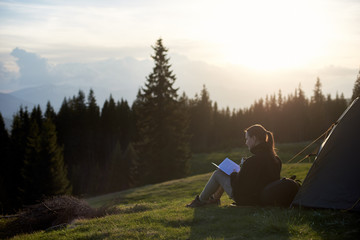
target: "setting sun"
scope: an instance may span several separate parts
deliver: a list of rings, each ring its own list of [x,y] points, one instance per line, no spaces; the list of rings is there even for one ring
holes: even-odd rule
[[[290,3],[287,1],[253,1],[245,3],[238,3],[237,6],[222,12],[216,20],[216,25],[219,32],[214,33],[212,37],[213,41],[219,44],[220,52],[224,62],[241,65],[255,69],[264,69],[268,70],[282,68],[297,67],[307,65],[315,58],[320,57],[323,53],[325,47],[328,43],[328,26],[325,22],[326,16],[319,13],[316,4],[305,3],[297,4]],[[225,4],[222,8],[226,8]]]

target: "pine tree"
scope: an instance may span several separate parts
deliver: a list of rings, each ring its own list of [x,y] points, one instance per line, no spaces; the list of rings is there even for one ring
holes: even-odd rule
[[[282,110],[283,104],[283,98],[281,89],[279,89],[278,93],[278,97],[277,104],[280,110]]]
[[[6,174],[5,176],[7,184],[6,183],[7,191],[7,202],[8,204],[6,208],[9,213],[13,212],[19,209],[23,204],[24,195],[21,189],[23,189],[25,182],[21,170],[24,166],[24,159],[26,148],[27,138],[29,134],[30,128],[30,119],[29,114],[26,108],[24,109],[21,107],[19,111],[13,118],[10,140],[10,155],[11,161],[7,164],[6,169]]]
[[[125,173],[122,165],[123,159],[123,153],[122,148],[119,142],[117,142],[111,154],[110,160],[107,172],[108,172],[105,182],[105,184],[107,192],[110,192],[119,191],[124,181],[124,177]]]
[[[140,157],[142,164],[141,170],[144,171],[145,182],[150,183],[154,183],[185,176],[188,166],[188,161],[190,157],[189,144],[189,137],[187,134],[188,124],[188,117],[184,107],[185,103],[179,100],[177,93],[178,89],[174,88],[174,84],[176,77],[170,69],[169,59],[166,54],[168,50],[162,45],[162,39],[158,39],[154,48],[155,53],[152,57],[155,63],[153,70],[146,79],[145,87],[140,90],[134,105],[137,117]]]
[[[83,91],[79,90],[78,95],[68,99],[64,99],[63,103],[57,116],[56,122],[56,126],[59,131],[59,144],[64,147],[64,159],[65,163],[68,167],[68,175],[73,187],[74,194],[79,194],[86,193],[89,182],[89,168],[92,167],[88,159],[89,154],[87,154],[88,149],[87,140],[87,133],[88,135],[87,126],[88,119],[87,110],[87,105],[85,101],[85,95]]]
[[[126,189],[136,185],[138,176],[138,171],[137,166],[138,168],[138,155],[132,144],[133,143],[129,143],[123,155],[123,159],[126,173],[126,180],[124,183],[123,187]]]
[[[314,96],[313,94],[311,102],[315,104],[321,104],[325,101],[325,97],[322,92],[322,85],[319,77],[317,77],[317,78],[313,92]]]
[[[355,82],[353,89],[352,100],[354,100],[358,97],[360,97],[360,71],[359,69],[359,74],[357,76],[357,80]]]
[[[51,101],[48,101],[46,106],[45,115],[44,113],[45,117],[45,118],[49,119],[53,122],[55,123],[56,121],[56,115],[55,111],[50,102]]]
[[[212,137],[210,140],[210,132],[213,125],[212,112],[212,104],[209,95],[209,93],[204,85],[199,97],[197,94],[195,98],[190,104],[190,119],[191,119],[189,128],[192,134],[191,144],[192,148],[192,151],[197,152],[206,152],[210,145],[214,145],[213,141],[218,142],[220,140]]]
[[[305,97],[305,94],[301,87],[301,84],[299,84],[292,105],[292,112],[288,121],[293,123],[290,128],[289,131],[291,137],[292,137],[291,141],[300,141],[306,137],[307,132],[306,130],[307,126],[306,124],[308,116],[307,110],[308,106],[308,103]]]
[[[102,161],[99,162],[99,166],[105,174],[103,174],[102,179],[102,184],[107,186],[106,191],[115,191],[115,187],[118,182],[113,182],[113,172],[117,166],[115,164],[121,156],[122,153],[120,143],[117,145],[118,141],[117,140],[119,134],[118,132],[116,114],[116,104],[111,94],[108,100],[105,101],[102,108],[100,120],[101,125],[100,138],[100,145],[99,152],[102,157]],[[117,174],[121,174],[119,171]]]
[[[136,185],[137,171],[137,158],[138,160],[137,154],[130,142],[125,151],[123,151],[121,146],[119,142],[117,142],[113,151],[111,155],[111,163],[109,166],[108,175],[105,184],[107,192],[112,192],[127,189],[132,186]]]
[[[134,138],[136,125],[135,126],[133,113],[129,106],[127,101],[122,99],[121,98],[121,102],[117,102],[116,109],[116,113],[117,127],[119,130],[119,138],[120,143],[123,148],[124,152],[131,141],[132,142]]]
[[[100,133],[100,112],[99,107],[96,102],[94,91],[90,89],[87,99],[86,108],[86,121],[84,121],[84,133],[82,141],[84,145],[83,152],[86,162],[85,164],[89,167],[92,168],[93,166],[98,164],[98,152],[100,148],[100,143],[99,139]],[[89,175],[88,181],[92,182],[96,182],[97,177],[97,173]],[[88,170],[93,173],[93,169]],[[93,187],[97,184],[92,184]],[[93,193],[96,190],[92,189]]]
[[[55,120],[56,127],[58,131],[58,141],[60,145],[65,145],[71,129],[69,129],[69,124],[71,124],[71,117],[72,113],[67,99],[65,97],[63,101],[57,116],[56,121]],[[65,161],[67,164],[67,153],[66,148],[64,153]]]
[[[56,126],[54,124],[50,119],[44,119],[41,135],[41,146],[43,161],[47,163],[44,165],[48,168],[46,170],[47,174],[46,178],[47,184],[47,188],[45,188],[45,194],[50,195],[55,195],[70,194],[72,190],[71,185],[67,177],[67,170],[64,161],[63,152],[63,148],[58,145],[57,140]]]
[[[310,102],[309,116],[310,120],[310,131],[309,135],[310,139],[314,139],[323,133],[329,126],[326,117],[327,116],[325,108],[325,97],[322,92],[320,78],[317,78],[313,92],[313,95]]]
[[[10,153],[10,140],[9,135],[6,129],[5,130],[5,125],[4,120],[1,113],[0,114],[0,155],[1,153],[0,160],[0,190],[1,188],[0,195],[0,214],[5,213],[3,212],[7,210],[9,204],[8,189],[7,184],[6,184],[9,179],[7,179],[8,173],[8,166],[10,159],[9,155]]]
[[[101,116],[101,122],[102,146],[104,153],[103,153],[106,159],[109,159],[117,141],[118,134],[116,110],[116,105],[115,101],[112,96],[111,94],[109,98],[109,99],[105,101],[102,109]]]
[[[42,126],[42,112],[40,106],[41,105],[36,105],[38,106],[34,107],[30,115],[30,119],[34,121],[36,121],[37,124],[40,129]]]
[[[26,204],[32,204],[39,200],[43,197],[56,195],[67,194],[71,192],[71,187],[67,177],[67,171],[64,164],[62,149],[58,146],[55,126],[50,119],[42,119],[39,127],[38,120],[38,109],[34,109],[31,115],[35,117],[31,119],[30,129],[27,140],[25,155],[24,157],[25,161],[22,172],[25,183],[22,190],[24,194],[23,198]]]
[[[42,177],[45,173],[45,170],[42,165],[43,163],[41,157],[41,145],[40,128],[36,120],[32,119],[31,121],[29,133],[27,137],[26,151],[24,157],[24,166],[21,170],[24,180],[24,184],[22,187],[22,191],[24,194],[23,199],[25,204],[32,204],[41,199],[43,190],[43,184],[46,184],[46,182],[41,182]]]

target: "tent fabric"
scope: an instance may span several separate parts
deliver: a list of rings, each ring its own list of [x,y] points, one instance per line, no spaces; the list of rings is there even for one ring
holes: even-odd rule
[[[292,202],[292,206],[296,206],[316,208],[339,209],[350,209],[354,211],[360,212],[360,101],[357,97],[339,119],[330,133],[323,143],[322,146],[299,191]]]

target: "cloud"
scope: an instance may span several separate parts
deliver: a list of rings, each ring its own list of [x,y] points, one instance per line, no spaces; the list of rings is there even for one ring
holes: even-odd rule
[[[49,83],[50,79],[49,74],[50,67],[46,59],[41,57],[34,53],[31,53],[19,48],[15,48],[10,54],[16,58],[17,58],[16,62],[19,67],[20,71],[19,83],[24,86],[32,86],[36,85]]]
[[[11,82],[11,80],[15,78],[15,74],[7,69],[3,63],[1,61],[0,64],[0,83],[3,84],[7,84]]]
[[[32,86],[48,84],[66,84],[70,83],[77,86],[92,86],[106,86],[112,89],[121,89],[135,86],[140,86],[150,72],[152,67],[152,61],[148,60],[140,60],[130,57],[124,57],[120,59],[115,58],[111,58],[104,60],[95,60],[87,62],[69,62],[58,64],[50,64],[47,59],[42,57],[35,53],[28,52],[19,48],[15,48],[10,54],[17,59],[15,61],[18,67],[19,71],[18,77],[10,72],[0,61],[0,68],[1,84],[11,81],[17,81],[22,88]]]
[[[85,63],[65,63],[56,65],[50,72],[51,76],[55,79],[58,84],[75,84],[79,86],[93,86],[91,87],[99,86],[114,90],[122,90],[138,88],[144,81],[146,76],[150,73],[152,65],[151,61],[147,60],[140,61],[130,57],[119,59],[110,59]]]

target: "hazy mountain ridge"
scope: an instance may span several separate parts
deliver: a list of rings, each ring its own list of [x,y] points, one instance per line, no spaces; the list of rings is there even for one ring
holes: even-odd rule
[[[13,57],[17,58],[16,63],[19,67],[19,73],[10,75],[6,68],[0,68],[0,90],[8,93],[2,93],[3,98],[0,103],[0,111],[4,117],[12,119],[12,115],[19,110],[21,105],[26,106],[30,109],[34,106],[39,104],[44,111],[48,100],[57,112],[64,99],[77,95],[79,90],[83,91],[87,97],[90,88],[94,90],[97,103],[101,108],[104,102],[111,94],[116,102],[122,98],[128,101],[130,106],[135,99],[138,91],[143,85],[153,66],[152,59],[139,60],[132,57],[127,57],[119,59],[113,58],[80,63],[67,63],[53,64],[37,54],[16,48],[12,53]],[[218,103],[219,108],[224,108],[228,106],[232,109],[248,107],[257,100],[271,94],[277,94],[280,88],[284,96],[292,92],[300,83],[307,96],[311,95],[316,77],[320,77],[325,95],[331,93],[333,97],[337,91],[345,93],[345,97],[349,97],[353,86],[352,79],[356,79],[357,70],[331,66],[309,72],[303,69],[274,72],[270,71],[264,72],[248,69],[233,65],[225,66],[216,66],[200,61],[194,61],[180,54],[172,53],[169,56],[173,72],[176,76],[175,87],[179,88],[179,96],[184,91],[189,98],[193,98],[205,84],[210,94],[210,99]],[[297,83],[292,85],[287,83],[290,81]],[[9,89],[17,89],[9,93]],[[13,76],[11,79],[3,76]]]
[[[0,94],[0,111],[3,117],[6,118],[12,118],[12,117],[20,108],[20,106],[31,108],[35,106],[35,104],[30,101],[23,99],[11,94],[1,93]]]
[[[31,102],[12,95],[13,94],[0,93],[0,111],[4,120],[5,125],[6,129],[10,130],[14,114],[19,111],[21,106],[25,108],[26,107],[29,109],[33,108],[36,105]]]
[[[127,99],[134,99],[136,95],[129,94],[130,92],[125,89],[123,90],[117,90],[111,91],[104,88],[99,87],[81,86],[73,86],[69,84],[64,85],[43,85],[36,87],[26,88],[16,91],[9,93],[0,93],[0,111],[4,117],[8,118],[12,118],[13,114],[19,111],[20,106],[27,107],[30,111],[34,106],[39,105],[44,112],[47,102],[50,102],[53,107],[54,107],[55,111],[59,110],[64,99],[65,98],[70,98],[77,95],[80,90],[84,92],[86,97],[91,89],[93,89],[96,97],[97,103],[101,108],[104,101],[109,98],[110,95],[112,95],[116,101],[122,98]]]

